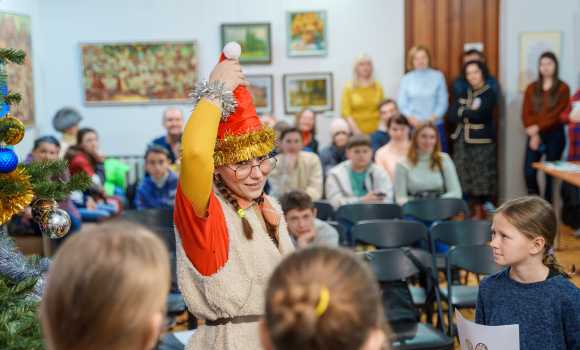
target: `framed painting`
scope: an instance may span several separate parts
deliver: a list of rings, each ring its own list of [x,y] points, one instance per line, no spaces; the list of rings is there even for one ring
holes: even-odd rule
[[[245,76],[246,80],[250,82],[251,85],[247,87],[248,90],[252,96],[254,105],[258,114],[273,114],[273,79],[272,75],[248,75],[250,76]]]
[[[196,41],[182,42],[153,42],[114,44],[96,44],[88,43],[80,44],[83,94],[85,106],[112,105],[157,104],[190,103],[189,95],[192,87],[197,80],[198,56],[198,47]]]
[[[302,11],[300,12],[288,12],[287,17],[287,36],[288,54],[290,57],[303,56],[325,56],[327,53],[327,20],[326,11]]]
[[[222,47],[229,42],[235,41],[241,45],[241,54],[238,60],[242,64],[266,64],[271,63],[271,44],[270,23],[257,23],[255,24],[222,24]]]
[[[286,114],[294,114],[299,112],[303,109],[308,107],[316,112],[328,111],[333,109],[332,73],[312,73],[308,74],[292,74],[284,75],[284,96],[285,110]]]
[[[2,117],[8,109],[14,117],[18,118],[26,127],[35,125],[35,114],[33,76],[33,58],[31,48],[31,24],[30,17],[22,15],[6,13],[0,13],[0,47],[26,51],[26,57],[25,62],[22,66],[12,63],[4,66],[7,77],[5,87],[8,91],[12,89],[21,93],[22,99],[19,105],[6,106],[2,106]]]
[[[528,84],[538,79],[539,59],[543,53],[549,51],[555,54],[558,60],[560,60],[561,49],[562,33],[557,31],[551,31],[547,32],[540,32],[520,33],[520,91],[525,93]]]

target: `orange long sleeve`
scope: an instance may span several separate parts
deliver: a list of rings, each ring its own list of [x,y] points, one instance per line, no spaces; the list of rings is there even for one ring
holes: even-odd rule
[[[213,156],[220,118],[221,118],[221,109],[209,102],[200,101],[192,113],[185,127],[182,138],[180,180],[181,187],[185,195],[189,199],[197,214],[201,217],[207,217],[207,210],[212,186],[214,166]]]
[[[561,81],[558,91],[559,99],[557,106],[552,110],[548,110],[548,99],[549,91],[544,91],[544,101],[542,109],[540,113],[536,113],[533,101],[533,95],[534,83],[530,84],[526,90],[522,110],[522,120],[526,128],[533,125],[538,125],[541,132],[547,132],[560,129],[564,126],[563,125],[560,120],[560,113],[564,110],[569,99],[570,93],[568,85]]]

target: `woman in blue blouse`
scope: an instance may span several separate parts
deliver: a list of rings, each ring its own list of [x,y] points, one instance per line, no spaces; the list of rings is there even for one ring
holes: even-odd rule
[[[441,135],[442,151],[448,153],[448,148],[443,126],[443,118],[449,106],[449,95],[443,73],[437,70],[432,69],[432,57],[428,49],[423,46],[414,46],[409,51],[407,58],[407,67],[410,71],[403,77],[399,91],[397,104],[401,113],[406,116],[411,127],[415,127],[422,121],[428,120],[436,124]]]

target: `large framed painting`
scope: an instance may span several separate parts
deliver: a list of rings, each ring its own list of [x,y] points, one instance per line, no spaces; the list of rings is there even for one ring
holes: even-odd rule
[[[251,85],[247,87],[248,90],[252,96],[254,105],[258,114],[273,114],[273,79],[272,75],[248,75],[250,76],[245,76],[246,80],[250,82]]]
[[[26,52],[26,58],[25,62],[22,66],[12,63],[4,66],[7,75],[6,84],[6,89],[21,92],[22,99],[19,105],[14,105],[9,107],[12,116],[17,118],[26,126],[31,126],[35,124],[35,114],[33,78],[33,59],[31,47],[31,24],[30,17],[22,15],[6,13],[0,13],[0,48],[9,48],[17,50],[22,50]],[[7,106],[2,106],[2,117],[7,110]]]
[[[287,17],[287,34],[288,56],[325,56],[327,53],[328,40],[327,35],[327,18],[326,11],[304,11],[300,12],[288,12]]]
[[[189,95],[192,87],[197,80],[198,56],[198,47],[196,41],[181,41],[179,42],[160,42],[113,44],[102,44],[86,43],[80,44],[84,102],[86,106],[111,105],[154,104],[190,103]]]
[[[271,46],[270,23],[257,23],[255,24],[222,24],[222,47],[229,42],[233,41],[239,43],[241,47],[241,54],[238,60],[242,64],[266,64],[271,63]]]
[[[285,110],[286,114],[294,114],[299,112],[305,108],[309,108],[316,112],[328,111],[333,109],[332,73],[312,73],[308,74],[292,74],[284,75],[284,96]]]

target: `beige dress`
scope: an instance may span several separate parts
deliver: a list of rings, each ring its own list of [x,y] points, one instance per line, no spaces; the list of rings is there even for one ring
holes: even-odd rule
[[[253,239],[249,240],[244,236],[241,219],[234,209],[221,195],[219,191],[213,190],[223,209],[228,231],[229,243],[228,259],[225,265],[212,276],[203,276],[198,272],[185,254],[180,233],[176,230],[177,264],[178,285],[189,310],[198,318],[204,320],[250,315],[265,315],[265,293],[270,276],[283,258],[295,251],[291,242],[279,203],[267,195],[265,199],[270,202],[278,215],[278,248],[274,245],[254,210],[250,210],[250,206],[258,207],[254,202],[245,207],[246,216],[254,231]],[[211,326],[202,325],[186,346],[186,350],[216,349],[233,350],[251,350],[262,349],[258,331],[258,322]]]

